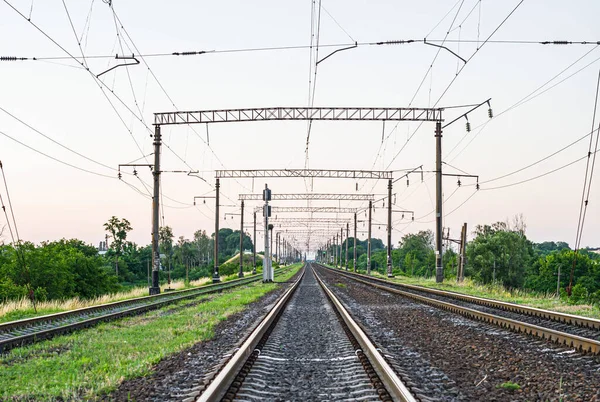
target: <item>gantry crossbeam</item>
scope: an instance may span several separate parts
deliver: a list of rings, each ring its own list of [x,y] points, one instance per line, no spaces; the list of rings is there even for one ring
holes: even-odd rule
[[[374,194],[334,194],[312,193],[299,193],[297,194],[271,194],[271,201],[280,200],[336,200],[359,201],[374,201]],[[239,200],[263,200],[263,194],[239,194]]]
[[[322,223],[339,224],[349,222],[351,221],[349,219],[335,218],[318,218],[314,217],[310,218],[309,217],[301,218],[294,217],[294,218],[285,217],[281,218],[277,218],[273,217],[270,221],[272,223],[297,223],[301,224],[314,223]]]
[[[432,121],[441,122],[443,109],[439,108],[384,108],[362,107],[273,107],[269,108],[229,109],[194,111],[179,111],[154,113],[154,125],[166,125],[189,124],[235,122],[282,120],[338,120],[371,121]]]
[[[215,178],[254,178],[277,177],[319,178],[338,178],[361,179],[392,179],[392,172],[386,171],[341,170],[307,169],[259,169],[257,170],[216,170]]]
[[[273,206],[271,209],[272,213],[298,213],[302,212],[325,213],[354,213],[358,210],[355,208],[333,207],[291,207],[277,206]],[[263,207],[262,206],[255,209],[256,212],[262,211]]]

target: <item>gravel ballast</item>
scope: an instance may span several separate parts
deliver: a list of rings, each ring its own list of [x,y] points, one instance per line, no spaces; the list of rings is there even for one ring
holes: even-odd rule
[[[600,401],[600,357],[581,354],[571,349],[561,347],[533,337],[514,333],[491,325],[467,319],[461,316],[418,303],[410,299],[362,284],[320,267],[317,272],[347,307],[377,345],[383,350],[402,379],[423,400],[508,401]]]

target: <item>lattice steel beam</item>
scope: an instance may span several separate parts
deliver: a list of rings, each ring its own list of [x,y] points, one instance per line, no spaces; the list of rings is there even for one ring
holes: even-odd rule
[[[254,178],[277,177],[320,178],[337,178],[360,179],[392,179],[393,172],[385,171],[342,170],[306,169],[259,169],[257,170],[216,170],[215,178]]]
[[[297,194],[271,194],[271,200],[335,200],[358,201],[374,201],[374,194],[334,194],[312,193],[299,193]],[[239,194],[239,200],[263,200],[263,196],[261,192],[260,194]]]
[[[273,107],[271,108],[227,109],[215,110],[163,112],[154,114],[154,125],[163,125],[238,122],[281,120],[327,120],[364,121],[430,121],[441,122],[443,109],[439,108],[384,108],[362,107]]]
[[[358,210],[355,208],[333,207],[292,207],[276,206],[272,206],[271,209],[272,213],[298,213],[302,212],[325,213],[354,213]],[[262,206],[255,209],[256,212],[262,211],[263,207]]]
[[[285,222],[281,223],[277,221],[270,221],[274,226],[276,228],[285,228],[304,227],[327,228],[334,228],[338,229],[342,227],[345,228],[347,223],[350,223],[350,220],[342,222],[336,223],[325,223],[303,222]]]
[[[280,223],[278,222],[285,223],[318,223],[345,224],[346,222],[350,222],[350,219],[336,218],[303,217],[295,217],[291,218],[287,217],[279,218],[272,217],[270,220],[271,223]]]

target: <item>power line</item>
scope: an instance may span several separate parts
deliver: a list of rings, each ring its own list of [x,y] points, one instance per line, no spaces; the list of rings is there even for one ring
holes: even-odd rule
[[[506,109],[495,115],[494,118],[497,118],[514,109],[519,107],[543,94],[564,82],[600,60],[600,57],[594,60],[568,76],[551,86],[541,92],[537,93],[539,91],[547,85],[572,67],[599,47],[597,46],[587,52],[561,71],[524,97]],[[456,159],[474,140],[486,127],[492,120],[489,120],[474,128],[475,129],[480,128],[480,130],[471,137],[471,139],[460,152],[453,157],[452,160]],[[450,151],[446,155],[447,158],[462,142],[468,135],[467,132]]]

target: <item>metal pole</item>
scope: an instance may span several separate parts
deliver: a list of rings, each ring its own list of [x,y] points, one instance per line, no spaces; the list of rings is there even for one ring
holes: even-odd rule
[[[354,216],[354,244],[353,254],[354,260],[353,269],[355,273],[357,269],[357,214],[355,211]]]
[[[240,224],[240,248],[239,246],[240,266],[238,275],[241,279],[244,275],[243,270],[243,256],[244,258],[243,249],[243,248],[244,226],[243,228],[244,220],[244,200],[242,200],[241,203]]]
[[[256,212],[254,212],[253,215],[253,269],[252,274],[256,274],[256,246],[257,242],[256,231]]]
[[[368,234],[367,255],[367,275],[370,275],[371,269],[371,237],[372,215],[372,201],[369,201],[368,223]]]
[[[392,201],[391,203],[392,195],[392,179],[389,179],[388,184],[388,213],[387,236],[387,277],[389,278],[393,277],[392,270],[392,259],[391,255],[392,249]]]
[[[561,267],[559,264],[558,269],[557,287],[557,297],[560,297],[560,281],[561,271]]]
[[[153,177],[152,230],[152,285],[149,289],[149,295],[160,294],[159,277],[160,260],[159,247],[159,220],[160,172],[161,134],[161,129],[160,125],[156,125],[153,146],[154,144],[154,164]]]
[[[349,223],[347,223],[346,228],[346,239],[345,262],[345,266],[347,272],[349,268],[348,261],[348,252],[349,234]]]
[[[443,278],[442,249],[442,159],[442,133],[441,122],[436,122],[435,139],[436,137],[436,283],[443,283]]]
[[[220,180],[221,179],[217,178],[215,188],[215,224],[214,247],[214,270],[212,282],[217,283],[221,281],[218,269],[219,269],[219,263],[218,259],[219,249],[219,198]]]

